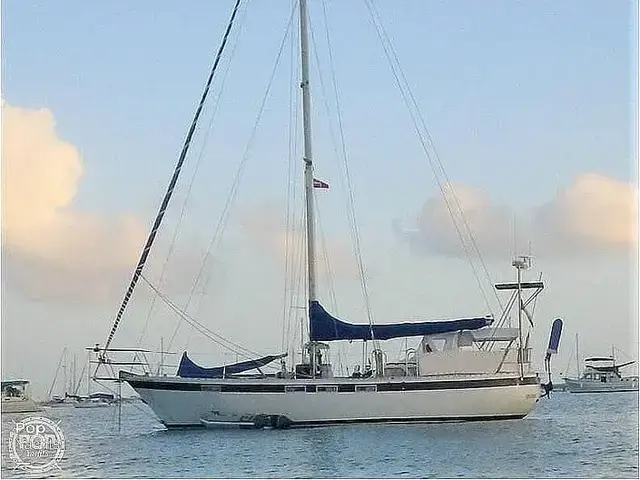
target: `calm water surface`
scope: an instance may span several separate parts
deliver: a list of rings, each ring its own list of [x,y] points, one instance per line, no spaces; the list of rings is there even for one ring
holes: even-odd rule
[[[545,477],[592,477],[638,478],[638,393],[576,395],[567,393],[555,393],[550,400],[541,400],[535,411],[525,419],[513,421],[401,426],[397,425],[378,425],[331,427],[297,430],[209,430],[165,431],[144,404],[123,405],[121,429],[118,433],[115,408],[82,409],[66,408],[46,409],[43,415],[60,422],[66,441],[66,452],[59,471],[47,473],[48,477],[259,477],[263,478],[304,477],[459,477],[490,478]],[[2,477],[30,477],[23,472],[15,470],[8,454],[8,438],[17,416],[2,415]]]

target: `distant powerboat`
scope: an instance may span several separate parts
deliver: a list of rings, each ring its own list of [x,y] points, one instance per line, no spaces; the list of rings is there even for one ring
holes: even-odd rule
[[[634,364],[635,360],[621,364],[615,364],[615,357],[591,357],[585,359],[585,369],[582,375],[577,378],[564,378],[565,383],[568,391],[572,393],[600,393],[615,392],[638,391],[639,382],[637,376],[622,377],[619,369]]]
[[[24,380],[12,380],[10,381],[2,381],[1,384],[2,397],[1,404],[1,411],[3,414],[8,413],[29,413],[41,411],[41,408],[30,398],[28,389],[30,381]]]

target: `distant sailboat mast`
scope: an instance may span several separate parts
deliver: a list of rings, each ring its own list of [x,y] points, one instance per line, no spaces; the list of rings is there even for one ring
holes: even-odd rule
[[[72,380],[73,384],[73,389],[72,391],[74,395],[77,395],[78,391],[78,384],[79,382],[77,376],[77,354],[74,353],[73,364]]]
[[[577,332],[575,336],[576,352],[576,360],[577,376],[578,380],[580,377],[580,361],[579,346],[579,342],[578,335]]]
[[[307,23],[308,17],[307,0],[299,0],[300,26],[301,68],[302,108],[304,143],[304,155],[303,159],[305,164],[304,175],[305,186],[306,216],[307,264],[308,286],[308,302],[317,301],[315,251],[315,225],[313,185],[312,139],[311,132],[311,104],[309,78],[309,56],[308,27]],[[309,314],[309,349],[311,360],[312,377],[315,377],[316,367],[316,349],[311,339],[311,323]]]
[[[65,347],[60,358],[55,371],[52,383],[47,393],[47,399],[51,399],[56,383],[58,376],[59,371],[62,366],[63,370],[63,389],[66,389],[66,359],[67,347]]]

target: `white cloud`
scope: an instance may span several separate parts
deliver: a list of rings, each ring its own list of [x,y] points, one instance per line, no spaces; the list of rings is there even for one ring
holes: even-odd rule
[[[470,246],[468,238],[465,233],[467,224],[473,233],[474,239],[479,249],[484,253],[490,254],[508,251],[510,219],[508,209],[493,205],[490,200],[479,191],[468,187],[453,185],[445,189],[445,197],[433,198],[426,201],[417,219],[414,230],[407,233],[407,237],[413,247],[419,251],[433,251],[449,255],[460,255],[465,253],[462,249],[458,231],[463,234],[466,244]],[[456,219],[455,225],[452,217]]]
[[[534,253],[546,255],[615,252],[628,253],[636,247],[638,238],[637,215],[637,190],[633,185],[593,173],[586,173],[577,177],[572,185],[562,191],[552,200],[523,214],[518,214],[517,235],[520,248],[531,240]],[[447,200],[467,245],[471,248],[465,226],[459,213],[461,209],[482,254],[488,256],[498,255],[503,257],[513,250],[513,212],[507,207],[493,204],[482,192],[462,186],[453,186],[457,200],[457,205],[450,189],[446,191]],[[456,256],[465,254],[446,203],[443,198],[433,198],[426,201],[414,225],[408,230],[399,232],[416,250]]]
[[[587,173],[579,176],[571,186],[563,191],[552,201],[536,210],[533,221],[534,231],[543,248],[568,252],[576,249],[589,251],[608,250],[629,251],[636,247],[638,238],[637,214],[637,189],[633,185],[593,173]]]
[[[77,211],[73,204],[84,169],[79,152],[73,145],[57,137],[53,114],[47,109],[26,109],[3,103],[2,108],[2,212],[3,258],[5,266],[3,282],[5,286],[18,288],[31,296],[50,298],[72,298],[78,301],[104,299],[115,290],[122,291],[123,272],[130,271],[135,263],[146,234],[144,226],[133,215],[108,216]]]

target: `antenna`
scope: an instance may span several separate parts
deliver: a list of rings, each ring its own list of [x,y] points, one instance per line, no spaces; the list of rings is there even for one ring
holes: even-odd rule
[[[513,215],[512,232],[512,239],[513,243],[512,245],[513,249],[512,253],[511,258],[516,258],[518,253],[517,246],[517,222],[516,215],[515,211]]]
[[[519,339],[518,346],[518,362],[520,369],[520,374],[521,378],[524,378],[524,357],[526,349],[524,348],[523,339],[522,316],[524,305],[522,299],[522,272],[531,267],[531,258],[525,255],[519,255],[521,256],[516,256],[511,265],[517,270],[517,293],[516,291],[518,306],[518,335]]]

